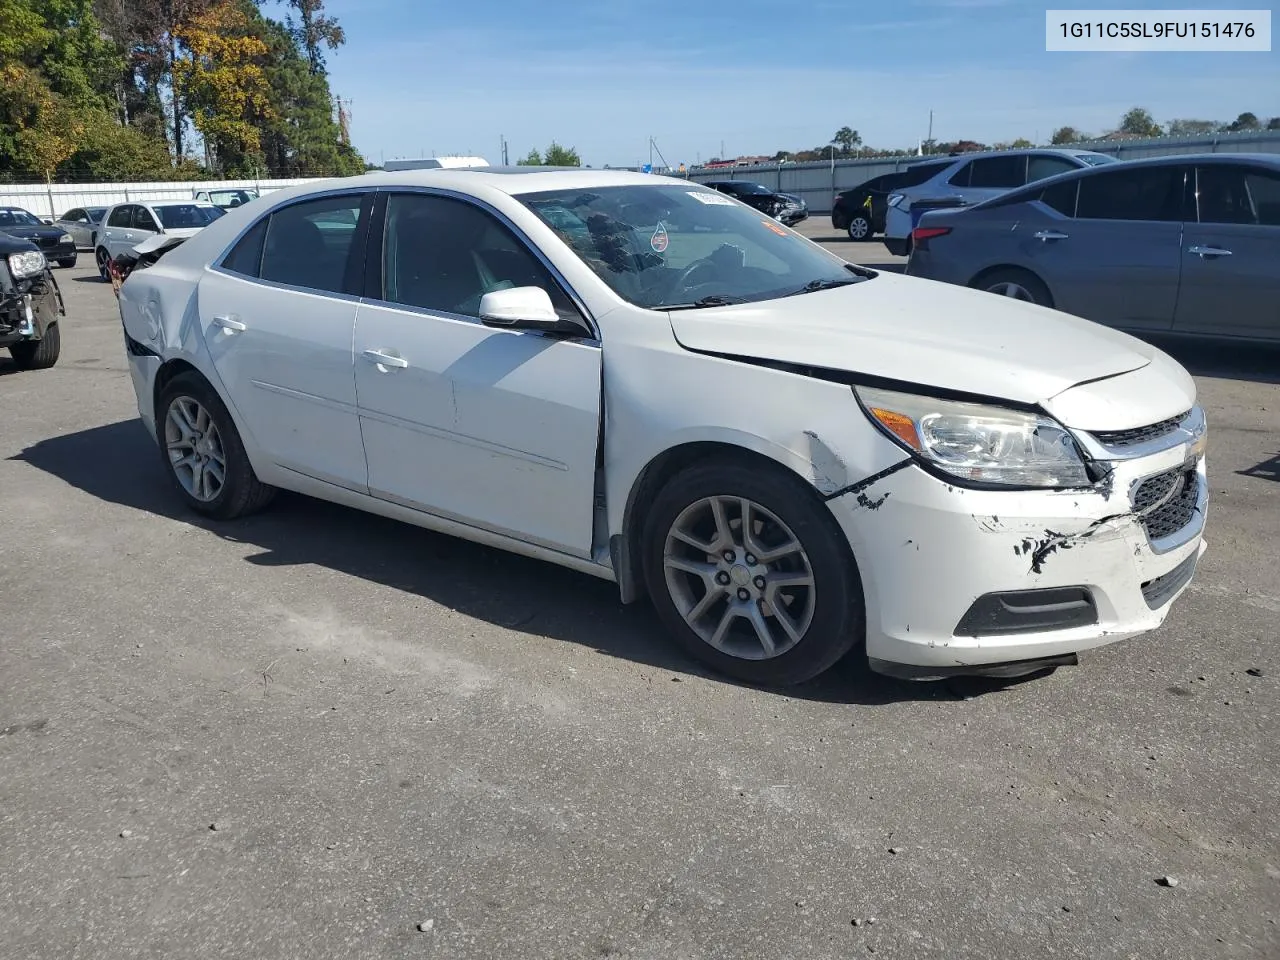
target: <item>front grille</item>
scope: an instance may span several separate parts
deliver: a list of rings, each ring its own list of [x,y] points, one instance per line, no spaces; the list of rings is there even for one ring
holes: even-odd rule
[[[35,241],[40,248],[46,249],[58,246],[59,242],[59,238],[56,236],[39,236]]]
[[[1173,432],[1191,412],[1187,411],[1181,415],[1146,426],[1118,431],[1096,431],[1092,434],[1099,442],[1109,447],[1118,448],[1133,446],[1162,438]]]
[[[1199,491],[1199,476],[1194,468],[1181,467],[1149,478],[1141,483],[1134,491],[1132,499],[1134,510],[1141,514],[1173,493],[1169,500],[1140,519],[1150,541],[1156,541],[1172,536],[1188,525],[1194,518]]]

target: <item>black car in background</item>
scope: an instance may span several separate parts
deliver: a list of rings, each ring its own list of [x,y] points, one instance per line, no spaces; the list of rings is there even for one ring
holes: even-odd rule
[[[922,183],[954,161],[954,156],[937,160],[920,161],[912,164],[908,169],[875,177],[851,189],[840,192],[835,195],[831,216],[834,229],[848,232],[849,238],[856,241],[869,240],[875,235],[884,231],[888,197],[898,189]]]
[[[27,210],[16,207],[0,207],[0,232],[16,238],[32,241],[50,262],[56,261],[61,267],[75,267],[78,251],[74,239],[61,228],[48,225]]]
[[[759,183],[748,181],[708,181],[704,185],[723,193],[730,195],[788,226],[793,226],[808,218],[807,204],[799,197],[774,191]]]
[[[8,348],[14,364],[20,370],[45,369],[54,366],[60,355],[60,319],[65,313],[60,291],[45,256],[31,240],[17,238],[0,232],[0,348]]]

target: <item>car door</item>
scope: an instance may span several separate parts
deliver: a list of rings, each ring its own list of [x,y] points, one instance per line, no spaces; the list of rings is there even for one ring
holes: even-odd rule
[[[467,200],[424,193],[395,193],[386,197],[379,240],[371,243],[372,276],[357,315],[355,342],[357,396],[372,495],[580,557],[590,556],[601,389],[601,359],[599,341],[587,335],[575,337],[485,326],[477,316],[482,293],[508,286],[540,286],[550,294],[561,316],[585,324],[572,300],[527,243],[495,215]]]
[[[1128,329],[1171,330],[1182,264],[1181,246],[1186,167],[1166,164],[1097,171],[1047,187],[1041,201],[1069,219],[1045,218],[1018,223],[1017,230],[1024,235],[1025,265],[1046,282],[1059,309],[1100,323]]]
[[[257,222],[199,282],[199,322],[218,375],[256,443],[275,464],[300,474],[360,492],[367,492],[367,472],[355,400],[352,342],[373,191],[347,191],[282,206]]]
[[[1178,332],[1274,339],[1280,339],[1280,172],[1246,163],[1203,164],[1195,170],[1197,219],[1187,223],[1182,242],[1182,272],[1174,328]]]
[[[133,226],[133,245],[140,243],[153,236],[163,232],[162,227],[151,210],[141,205],[135,205],[132,222]]]
[[[112,258],[129,249],[137,242],[134,238],[133,221],[135,205],[129,204],[122,204],[111,209],[102,232],[101,244]]]

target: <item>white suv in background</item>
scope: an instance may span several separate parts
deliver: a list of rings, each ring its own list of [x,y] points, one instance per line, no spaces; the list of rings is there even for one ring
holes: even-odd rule
[[[208,202],[188,201],[155,201],[117,204],[107,210],[97,231],[95,255],[96,264],[103,279],[108,279],[107,263],[119,254],[132,249],[138,244],[155,235],[164,235],[189,238],[225,214],[224,210]]]
[[[953,163],[940,169],[923,183],[896,191],[887,200],[884,243],[891,253],[898,256],[909,255],[911,247],[911,235],[916,219],[911,212],[913,205],[921,201],[941,201],[944,206],[968,205],[992,198],[1014,188],[1075,169],[1116,162],[1115,158],[1095,152],[1064,149],[1038,149],[977,153],[957,156]]]

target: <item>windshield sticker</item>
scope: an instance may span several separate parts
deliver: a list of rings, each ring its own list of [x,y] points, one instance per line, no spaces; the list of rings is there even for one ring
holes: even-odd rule
[[[767,229],[780,236],[789,236],[786,230],[771,219],[762,219],[761,222]]]
[[[688,195],[700,202],[706,205],[722,205],[731,206],[735,205],[735,201],[729,197],[714,191],[706,190],[708,191],[688,191]]]
[[[669,243],[669,237],[664,223],[659,221],[653,234],[650,241],[651,250],[659,254],[664,253],[668,247]]]

